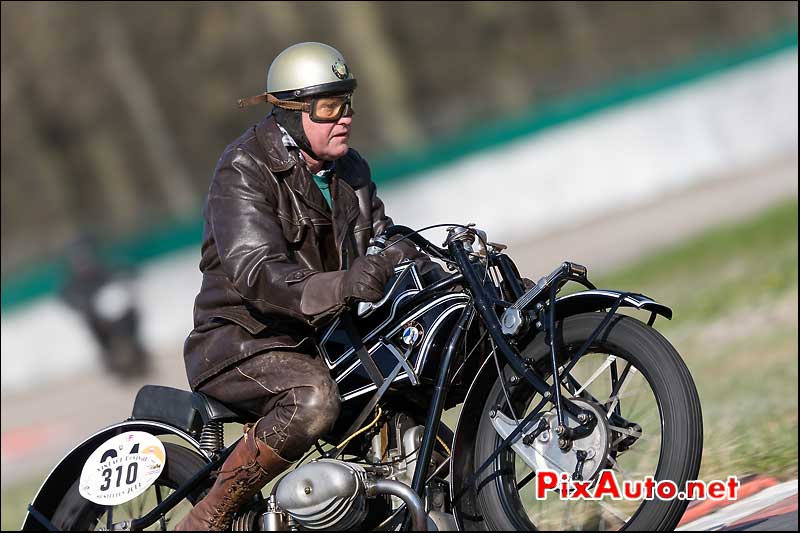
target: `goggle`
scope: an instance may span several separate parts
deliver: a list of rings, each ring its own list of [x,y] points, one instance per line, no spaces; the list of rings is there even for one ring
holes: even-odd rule
[[[343,116],[352,116],[354,112],[352,105],[352,93],[314,97],[308,101],[302,101],[280,100],[267,92],[257,96],[238,100],[239,107],[260,103],[264,99],[275,106],[291,110],[298,110],[308,113],[311,120],[320,123],[336,122]]]

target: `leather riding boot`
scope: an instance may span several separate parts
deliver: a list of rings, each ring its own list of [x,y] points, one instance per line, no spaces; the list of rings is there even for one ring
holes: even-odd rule
[[[254,425],[234,449],[222,465],[215,483],[209,492],[176,527],[176,531],[225,530],[230,527],[233,513],[239,506],[248,500],[277,475],[287,469],[293,463],[282,458],[267,444],[254,437]]]

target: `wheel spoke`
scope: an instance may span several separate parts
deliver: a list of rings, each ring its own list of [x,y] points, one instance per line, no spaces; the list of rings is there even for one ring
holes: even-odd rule
[[[630,481],[627,476],[623,468],[619,464],[616,460],[609,455],[608,459],[611,464],[612,470],[620,474],[624,481]]]
[[[592,352],[584,355],[576,365],[562,366],[556,376],[550,375],[544,379],[551,385],[557,377],[563,394],[597,405],[606,419],[604,426],[610,432],[608,460],[603,468],[610,468],[619,485],[654,475],[659,455],[658,447],[662,444],[662,424],[653,389],[635,361],[602,346],[594,347]],[[537,481],[535,472],[523,460],[514,466],[517,476],[510,488],[516,488],[528,517],[537,529],[615,530],[627,524],[643,503],[640,499],[628,502],[606,500],[598,501],[560,499],[555,492],[543,500],[535,500],[533,492]],[[549,448],[534,446],[529,455],[536,456],[536,462],[558,471],[570,470],[555,464],[556,454]],[[497,390],[497,397],[492,399],[496,406],[509,403],[504,391]],[[535,402],[536,394],[532,391],[525,401],[529,402],[528,413]],[[507,394],[516,402],[520,392],[508,390]],[[515,403],[519,416],[525,416],[526,409]],[[618,451],[622,443],[631,443],[624,450]],[[637,452],[628,456],[623,455],[629,451]],[[516,452],[516,462],[522,458]]]
[[[138,503],[138,510],[136,514],[130,517],[133,518],[138,518],[144,515],[143,514],[143,513],[146,501],[146,495],[145,497],[146,491],[145,494],[141,495],[138,499],[137,497]]]
[[[576,389],[579,388],[580,384],[571,374],[566,375],[567,381],[571,386],[571,389],[568,389],[574,398],[579,396],[575,392]],[[599,400],[591,393],[587,390],[583,389],[580,394],[580,398],[598,404],[604,403]]]
[[[516,488],[518,491],[520,490],[528,484],[531,480],[535,478],[536,472],[532,471],[524,477],[516,486]]]
[[[612,391],[616,389],[616,384],[618,380],[618,372],[617,363],[618,362],[614,361],[610,368],[611,384],[611,389]]]
[[[608,455],[608,458],[612,465],[612,470],[618,473],[622,477],[623,481],[631,481],[630,475],[634,476],[634,478],[645,478],[646,474],[636,471],[626,472],[618,462]]]
[[[626,515],[621,511],[612,505],[601,500],[597,500],[596,502],[601,508],[609,513],[619,520],[624,524],[630,521],[631,515]]]
[[[576,391],[575,396],[577,396],[587,388],[588,388],[595,379],[607,369],[610,365],[616,361],[616,357],[612,355],[609,355],[596,371],[586,380],[580,388]]]
[[[641,431],[637,431],[630,429],[609,425],[609,428],[614,431],[621,433],[627,436],[631,436],[639,439],[647,441],[648,440],[652,440],[652,437],[644,435]]]
[[[618,401],[625,398],[637,398],[641,396],[644,392],[642,385],[632,390],[626,390],[626,392],[611,396],[608,399],[608,401],[612,401],[616,400]]]
[[[618,394],[622,394],[628,382],[626,379],[629,374],[635,374],[639,371],[628,362],[619,379],[616,386],[617,390],[613,391],[609,399],[613,398],[610,405],[607,410],[607,415],[610,415],[616,408],[619,402]]]
[[[134,509],[133,505],[134,505],[133,501],[129,501],[125,503],[123,508],[126,512],[127,517],[130,518],[134,518],[135,516]]]
[[[570,374],[566,376],[566,382],[562,386],[573,396],[577,396],[576,389],[576,384],[577,382]]]
[[[162,504],[161,488],[160,484],[156,483],[155,486],[157,506],[158,505]],[[159,520],[161,527],[162,531],[166,531],[166,522],[165,518],[162,513]]]

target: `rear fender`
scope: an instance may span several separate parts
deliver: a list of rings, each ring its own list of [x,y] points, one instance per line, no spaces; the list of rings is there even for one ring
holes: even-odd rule
[[[202,450],[198,441],[182,430],[161,422],[142,420],[130,420],[113,425],[101,430],[83,441],[74,448],[58,463],[48,475],[31,503],[33,507],[48,519],[52,518],[58,504],[65,492],[80,476],[85,462],[96,448],[109,439],[117,435],[130,431],[143,431],[156,435],[170,435],[178,437],[197,451],[202,458],[208,462],[212,461],[207,453]],[[46,530],[46,528],[41,524],[28,512],[22,526],[22,530]]]

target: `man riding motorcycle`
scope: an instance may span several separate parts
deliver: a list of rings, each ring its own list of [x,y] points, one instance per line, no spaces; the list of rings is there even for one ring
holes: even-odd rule
[[[256,422],[246,428],[246,434],[226,460],[211,491],[176,528],[186,530],[229,528],[233,511],[304,454],[306,450],[332,427],[340,411],[338,388],[317,350],[313,332],[353,301],[379,301],[396,262],[413,258],[423,275],[436,276],[440,268],[405,240],[381,254],[365,256],[370,239],[392,224],[376,191],[367,162],[349,144],[353,115],[352,97],[357,83],[340,51],[324,44],[307,41],[287,48],[269,66],[265,93],[239,101],[239,107],[264,102],[273,104],[272,112],[226,147],[216,166],[205,204],[201,267],[203,282],[194,306],[194,328],[185,342],[184,355],[189,386],[251,415]]]

